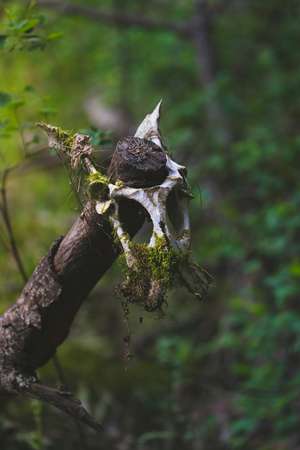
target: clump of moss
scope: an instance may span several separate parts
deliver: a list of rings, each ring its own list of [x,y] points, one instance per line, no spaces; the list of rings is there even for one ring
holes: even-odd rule
[[[65,130],[59,127],[54,127],[52,128],[56,128],[55,133],[56,133],[58,142],[59,142],[65,147],[65,151],[68,152],[70,152],[72,148],[74,141],[75,137],[74,133],[68,130]]]
[[[136,261],[134,266],[125,270],[125,276],[120,288],[122,294],[125,300],[125,304],[133,303],[141,306],[147,311],[154,311],[161,310],[166,301],[166,295],[168,290],[175,283],[176,279],[178,264],[182,263],[183,256],[170,247],[164,238],[156,237],[156,246],[150,247],[145,244],[131,243],[131,250]]]
[[[108,185],[109,181],[108,177],[102,174],[98,171],[93,173],[92,173],[87,176],[87,180],[90,194],[93,199],[101,199],[107,197],[108,193]]]
[[[121,180],[117,179],[115,183],[116,186],[120,188],[123,187],[124,187],[124,182]]]
[[[61,152],[66,153],[70,152],[74,143],[75,135],[72,131],[66,130],[59,127],[50,125],[43,122],[41,122],[37,125],[44,130],[45,130],[49,137],[49,142],[50,146]]]

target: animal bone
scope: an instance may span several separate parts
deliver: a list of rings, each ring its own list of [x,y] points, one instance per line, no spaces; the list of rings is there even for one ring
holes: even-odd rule
[[[189,290],[198,298],[202,298],[208,287],[211,277],[190,259],[190,242],[191,238],[188,208],[188,202],[191,196],[186,180],[186,168],[178,164],[166,154],[166,161],[167,175],[165,179],[160,185],[144,188],[133,188],[120,183],[109,183],[109,200],[96,202],[96,210],[100,215],[108,211],[112,211],[109,216],[110,220],[123,248],[128,268],[137,268],[138,262],[130,241],[123,229],[119,217],[118,201],[123,197],[138,202],[148,213],[153,225],[153,232],[148,246],[150,249],[155,247],[159,241],[164,240],[168,248],[175,252],[184,262],[177,265],[177,274]],[[147,115],[136,131],[135,137],[150,140],[163,149],[162,139],[159,129],[160,110],[161,100],[151,114]],[[153,289],[153,279],[149,291],[149,296],[154,290],[158,296],[162,295],[159,289]],[[109,208],[113,204],[115,208]]]

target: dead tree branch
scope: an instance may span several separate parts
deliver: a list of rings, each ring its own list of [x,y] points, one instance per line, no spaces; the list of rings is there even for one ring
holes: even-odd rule
[[[74,398],[71,393],[66,392],[61,390],[42,385],[38,383],[34,383],[29,386],[29,388],[25,391],[25,395],[38,399],[48,404],[52,405],[58,409],[64,412],[75,419],[78,427],[79,422],[89,426],[96,431],[102,431],[103,427],[94,420],[87,412],[83,407],[80,401]]]
[[[27,283],[28,277],[20,254],[15,235],[9,211],[9,206],[7,196],[7,185],[8,177],[12,170],[19,168],[16,166],[9,168],[5,169],[2,175],[1,192],[1,197],[2,201],[0,205],[0,211],[2,215],[4,223],[9,240],[9,245],[5,247],[7,251],[11,253],[14,259],[19,272],[24,283]],[[59,359],[55,353],[52,359],[60,383],[66,385],[65,378]]]
[[[47,256],[42,259],[29,279],[15,304],[0,317],[0,389],[11,393],[29,395],[47,402],[70,415],[79,421],[99,431],[100,427],[77,400],[73,399],[70,394],[39,385],[35,370],[46,363],[55,353],[58,346],[66,339],[75,316],[90,291],[116,259],[120,252],[120,248],[115,242],[110,223],[105,217],[96,213],[94,201],[89,201],[83,211],[65,237],[58,240],[53,244]],[[120,202],[120,216],[124,222],[124,228],[132,236],[142,225],[145,217],[135,202],[125,200]]]
[[[24,283],[26,283],[28,279],[18,248],[14,233],[10,216],[7,198],[7,190],[6,188],[8,177],[13,168],[8,168],[3,171],[1,186],[1,199],[0,210],[6,229],[8,236],[10,248],[15,261],[19,272],[22,278]]]
[[[104,23],[102,24],[116,26],[122,28],[129,28],[134,27],[141,28],[148,31],[155,31],[172,32],[184,37],[188,37],[191,33],[191,24],[188,22],[182,22],[168,21],[133,15],[120,14],[116,12],[111,12],[100,10],[99,9],[83,5],[75,4],[68,2],[62,2],[59,0],[38,0],[38,6],[46,7],[67,15],[81,16],[94,21]]]

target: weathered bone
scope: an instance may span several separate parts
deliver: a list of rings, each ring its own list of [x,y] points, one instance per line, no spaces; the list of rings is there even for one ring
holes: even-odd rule
[[[211,280],[211,276],[191,260],[190,245],[190,226],[188,210],[188,203],[190,196],[185,176],[186,172],[185,167],[178,164],[165,152],[166,169],[167,175],[163,182],[154,186],[141,188],[130,187],[117,180],[113,183],[108,181],[108,178],[100,174],[94,166],[90,158],[92,148],[89,136],[75,135],[46,124],[39,124],[47,133],[53,146],[70,159],[71,166],[77,167],[80,162],[90,176],[89,180],[91,191],[93,187],[103,185],[103,189],[97,189],[94,194],[97,193],[96,210],[101,215],[106,214],[110,221],[123,249],[129,270],[122,291],[127,299],[143,303],[147,310],[154,310],[159,308],[163,301],[166,291],[170,286],[176,274],[191,292],[200,299],[205,294]],[[153,224],[153,231],[149,244],[145,247],[134,245],[123,229],[119,215],[119,201],[122,197],[138,202],[148,214]],[[138,128],[134,137],[145,140],[145,145],[148,139],[165,151],[159,128],[161,100],[150,115],[148,114]],[[143,264],[146,274],[139,273]],[[138,148],[137,156],[146,147]],[[161,273],[162,268],[166,271]]]
[[[149,140],[153,142],[160,147],[163,148],[161,136],[159,128],[160,114],[160,110],[162,102],[162,98],[154,109],[152,113],[148,114],[139,126],[134,136],[140,138]]]
[[[187,209],[184,205],[186,196],[186,186],[185,181],[179,170],[183,169],[183,166],[178,165],[167,156],[167,166],[169,174],[161,185],[147,188],[132,188],[113,185],[109,185],[110,193],[110,198],[115,199],[122,197],[126,197],[139,203],[144,207],[149,214],[153,224],[153,232],[149,244],[151,246],[155,246],[156,238],[165,237],[170,244],[176,249],[181,250],[188,250],[190,243],[190,227]],[[184,214],[183,229],[177,230],[177,235],[173,234],[168,223],[167,214],[167,200],[168,196],[173,189],[176,189],[176,193],[180,196]]]
[[[188,186],[185,178],[186,168],[178,164],[167,155],[167,164],[168,174],[165,180],[159,185],[146,188],[133,188],[117,184],[109,183],[109,199],[104,202],[97,202],[96,208],[98,213],[102,214],[107,211],[112,204],[114,204],[114,208],[110,215],[110,220],[123,248],[127,264],[129,268],[133,267],[137,262],[131,248],[129,239],[123,229],[119,219],[118,200],[122,197],[139,202],[148,213],[151,219],[153,226],[153,232],[149,243],[149,247],[155,247],[156,243],[159,238],[164,238],[168,245],[179,253],[188,255],[190,248],[190,224],[188,210],[188,201],[191,196],[188,191]],[[178,268],[180,277],[188,289],[195,295],[201,298],[206,291],[211,278],[207,273],[188,258],[186,258],[184,266]],[[162,140],[159,128],[161,100],[155,108],[152,113],[147,115],[136,131],[135,137],[151,140],[153,142],[163,148]],[[171,192],[175,197],[175,205],[177,215],[182,214],[181,224],[174,230],[168,218],[167,205],[167,199]]]

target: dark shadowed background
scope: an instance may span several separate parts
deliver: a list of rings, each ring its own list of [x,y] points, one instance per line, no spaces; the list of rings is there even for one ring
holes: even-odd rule
[[[120,301],[115,292],[122,271],[116,264],[93,291],[79,313],[68,339],[58,351],[67,384],[105,428],[101,436],[85,429],[78,433],[78,426],[67,417],[38,403],[1,396],[0,402],[0,450],[58,449],[167,450],[221,450],[226,449],[295,450],[300,448],[300,378],[299,371],[300,325],[299,287],[300,277],[300,178],[299,173],[300,151],[300,3],[296,0],[194,0],[62,0],[18,1],[0,0],[0,170],[16,165],[6,180],[5,186],[16,242],[26,274],[30,274],[53,240],[66,232],[80,210],[75,194],[77,179],[71,185],[68,172],[55,155],[48,151],[45,138],[34,124],[42,120],[76,131],[81,130],[92,136],[98,162],[105,169],[118,139],[132,133],[146,114],[163,98],[162,132],[173,158],[187,166],[194,199],[191,204],[194,257],[216,278],[206,301],[199,303],[179,287],[170,294],[164,317],[132,307],[129,316],[132,358],[127,360],[124,338],[128,333]],[[15,301],[24,283],[9,246],[7,231],[2,220],[0,224],[0,307],[2,312]],[[59,383],[52,362],[39,372],[43,382],[54,385]]]

